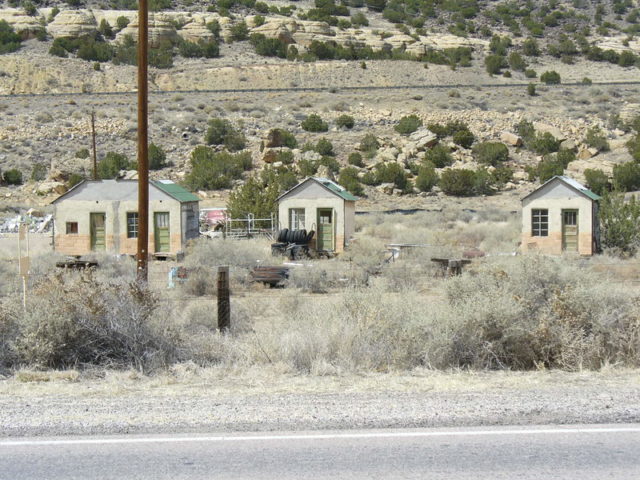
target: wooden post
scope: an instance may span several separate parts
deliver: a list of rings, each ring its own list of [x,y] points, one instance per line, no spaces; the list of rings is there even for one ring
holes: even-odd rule
[[[92,140],[93,164],[93,179],[94,181],[98,180],[97,169],[97,153],[96,142],[95,119],[95,111],[91,111],[91,116]]]
[[[218,320],[218,328],[221,333],[224,333],[228,331],[231,325],[230,314],[230,301],[229,278],[229,266],[220,266],[218,269],[217,294]]]

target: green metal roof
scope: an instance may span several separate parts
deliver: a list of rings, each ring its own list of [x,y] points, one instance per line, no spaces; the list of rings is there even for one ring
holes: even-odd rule
[[[357,197],[354,196],[350,193],[343,187],[340,186],[334,182],[330,180],[324,178],[314,177],[314,179],[338,195],[345,200],[350,201],[356,201]]]
[[[191,202],[200,202],[198,197],[181,186],[173,182],[160,180],[161,181],[153,181],[151,182],[153,185],[172,197],[182,203]]]

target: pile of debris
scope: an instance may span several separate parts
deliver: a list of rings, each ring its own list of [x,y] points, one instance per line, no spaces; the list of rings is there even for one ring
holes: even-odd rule
[[[14,217],[0,220],[0,233],[18,233],[21,224],[27,224],[29,232],[36,233],[46,233],[51,231],[53,227],[53,215],[44,213],[30,208],[25,214],[19,214]]]

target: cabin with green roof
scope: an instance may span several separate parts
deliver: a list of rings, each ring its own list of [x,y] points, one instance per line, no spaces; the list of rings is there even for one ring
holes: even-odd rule
[[[326,178],[314,177],[309,177],[278,197],[278,220],[280,229],[316,231],[310,245],[315,250],[323,252],[340,253],[349,245],[355,230],[355,204],[357,198],[348,192],[345,188]]]
[[[82,181],[52,202],[54,209],[54,250],[67,255],[80,256],[95,252],[135,255],[137,251],[138,225],[138,180],[112,180]],[[199,198],[179,185],[169,180],[149,181],[149,255],[158,257],[175,256],[185,251],[187,241],[199,237]]]
[[[570,253],[588,256],[600,252],[600,236],[598,210],[600,197],[575,180],[565,176],[555,176],[522,199],[522,234],[521,251],[526,252],[537,252],[555,255]]]

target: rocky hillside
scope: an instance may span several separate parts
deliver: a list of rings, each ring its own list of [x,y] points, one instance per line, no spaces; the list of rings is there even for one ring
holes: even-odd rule
[[[585,169],[598,169],[611,178],[615,167],[633,160],[628,143],[636,137],[630,125],[640,105],[639,88],[634,85],[595,85],[600,82],[638,82],[637,2],[591,3],[578,0],[571,3],[534,2],[531,9],[522,2],[421,2],[415,16],[405,1],[340,5],[329,2],[232,2],[211,6],[173,4],[173,9],[151,14],[150,37],[157,66],[150,69],[151,97],[151,141],[163,148],[169,165],[153,175],[183,180],[189,176],[193,148],[206,143],[210,120],[225,118],[242,134],[256,170],[270,163],[302,176],[310,163],[318,173],[338,178],[345,166],[371,200],[387,195],[403,196],[443,194],[439,184],[424,191],[418,178],[424,162],[432,166],[438,179],[449,169],[493,172],[507,167],[512,173],[493,182],[491,192],[530,189],[542,162],[557,161],[557,150],[573,152],[563,170],[583,181]],[[97,112],[98,154],[103,159],[109,151],[135,158],[135,94],[136,83],[131,40],[137,36],[137,11],[109,10],[90,3],[77,10],[64,6],[0,8],[0,22],[19,35],[0,57],[0,105],[0,170],[18,169],[27,185],[2,188],[6,203],[44,201],[64,189],[72,174],[89,175],[91,162],[84,152],[90,146],[89,113]],[[297,138],[297,147],[286,149],[289,166],[264,145],[273,127],[285,129]],[[536,135],[550,134],[558,145],[548,152],[526,142],[518,128],[530,121]],[[429,126],[462,123],[473,136],[471,144],[456,142],[452,131],[437,134]],[[495,164],[483,160],[481,144],[503,143],[509,155]],[[327,132],[309,132],[301,124],[310,114],[319,114],[327,124]],[[402,186],[379,173],[388,164],[398,164],[408,182]],[[412,134],[395,129],[404,117],[415,115],[422,125]],[[561,86],[547,86],[540,76],[545,72],[558,72]],[[444,164],[432,165],[433,147],[448,152]],[[333,145],[329,156],[316,145],[324,138]],[[375,150],[362,149],[363,138],[376,138]],[[354,120],[350,129],[339,121],[345,114]],[[47,94],[43,97],[20,97],[16,94]],[[254,89],[286,89],[269,92],[250,92]],[[356,152],[363,162],[352,161]],[[603,141],[594,145],[593,135]],[[121,92],[114,96],[98,92]]]

